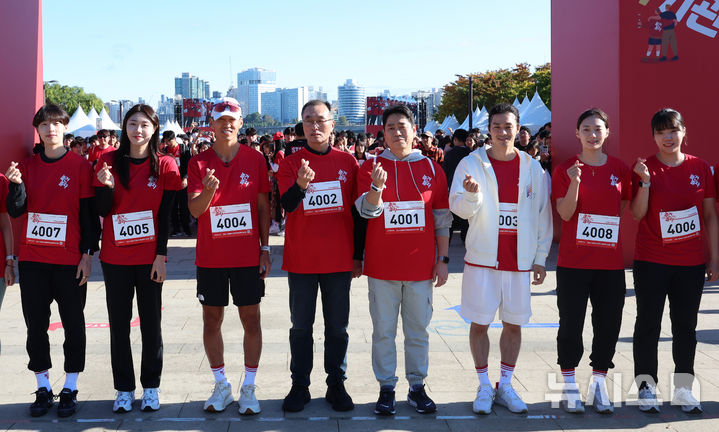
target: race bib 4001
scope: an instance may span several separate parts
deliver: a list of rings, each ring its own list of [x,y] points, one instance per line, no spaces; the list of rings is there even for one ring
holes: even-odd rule
[[[383,211],[384,215],[385,229],[387,233],[418,232],[424,231],[425,223],[424,201],[398,201],[396,202],[385,202]]]

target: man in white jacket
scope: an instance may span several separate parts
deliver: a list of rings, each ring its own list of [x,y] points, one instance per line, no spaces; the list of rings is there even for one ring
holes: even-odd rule
[[[514,147],[515,138],[519,130],[519,112],[511,104],[498,104],[489,111],[489,126],[493,147],[477,149],[459,163],[454,175],[449,198],[451,211],[462,218],[468,219],[470,225],[466,241],[465,269],[463,274],[461,315],[472,322],[470,329],[470,347],[480,382],[473,409],[477,413],[490,414],[493,402],[507,407],[511,412],[522,413],[527,411],[527,407],[512,387],[511,380],[521,346],[521,325],[528,323],[531,313],[530,271],[535,285],[541,284],[546,276],[545,263],[550,248],[552,236],[552,219],[549,193],[541,165],[530,156]],[[487,362],[490,344],[487,332],[498,310],[503,326],[500,342],[501,360],[501,374],[495,390],[489,381]]]

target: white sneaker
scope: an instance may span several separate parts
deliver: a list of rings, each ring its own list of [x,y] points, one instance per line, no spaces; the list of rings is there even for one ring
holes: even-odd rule
[[[495,403],[506,407],[510,412],[517,413],[525,413],[528,411],[527,406],[521,399],[513,388],[511,384],[505,384],[503,385],[499,385],[495,391]]]
[[[639,405],[639,409],[643,412],[654,413],[658,413],[660,412],[656,395],[656,387],[652,386],[645,386],[639,390],[638,399]]]
[[[494,390],[491,385],[480,385],[477,392],[477,396],[473,403],[473,412],[480,414],[491,414],[491,410],[493,403],[495,394]]]
[[[562,398],[560,402],[561,408],[566,412],[574,414],[581,414],[585,413],[585,409],[583,404],[581,398],[578,386],[575,384],[564,384],[565,388],[562,393]]]
[[[133,409],[132,405],[135,399],[134,395],[134,391],[116,391],[116,398],[113,405],[113,412],[118,413],[125,413],[130,411]]]
[[[147,412],[151,411],[155,411],[159,410],[160,406],[159,397],[159,388],[145,388],[143,392],[141,403],[141,411]]]
[[[241,386],[240,395],[238,400],[239,408],[239,413],[243,415],[248,415],[257,414],[261,412],[260,405],[255,395],[256,386],[251,384]]]
[[[232,395],[231,384],[227,381],[220,382],[216,382],[211,397],[204,403],[204,410],[210,412],[221,412],[225,410],[227,406],[231,404],[234,400]]]
[[[602,414],[610,414],[614,413],[614,408],[612,402],[609,397],[605,381],[600,382],[594,381],[590,386],[587,398],[587,404],[592,405],[597,413]]]
[[[269,230],[269,234],[276,234],[280,232],[280,228],[279,224],[275,221],[272,221]]]
[[[693,414],[701,414],[703,411],[699,401],[694,398],[690,389],[685,387],[679,387],[675,388],[672,400],[672,405],[680,405],[683,412]]]

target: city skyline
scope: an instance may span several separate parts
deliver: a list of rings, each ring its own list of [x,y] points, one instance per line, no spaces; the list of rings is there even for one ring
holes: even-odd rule
[[[187,0],[148,2],[132,1],[104,3],[102,9],[89,0],[76,0],[70,4],[54,1],[43,1],[43,77],[45,81],[56,80],[62,85],[79,86],[105,101],[143,98],[152,105],[157,105],[161,95],[174,96],[174,78],[186,71],[210,83],[210,89],[225,94],[230,85],[236,85],[236,74],[255,66],[277,71],[277,88],[323,87],[330,100],[337,100],[337,88],[350,78],[364,88],[369,97],[388,89],[394,96],[441,87],[457,79],[453,74],[466,74],[507,67],[524,61],[534,66],[550,62],[550,0],[516,0],[510,10],[504,2],[482,1],[454,1],[441,4],[425,0],[388,2],[369,0],[361,4],[318,0],[311,5],[279,0],[271,4],[218,0],[208,6]]]

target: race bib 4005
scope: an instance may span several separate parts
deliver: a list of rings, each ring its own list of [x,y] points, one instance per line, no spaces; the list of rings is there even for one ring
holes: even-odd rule
[[[151,242],[155,240],[155,235],[153,215],[151,210],[112,215],[113,227],[113,231],[116,245],[120,246],[124,246]]]

